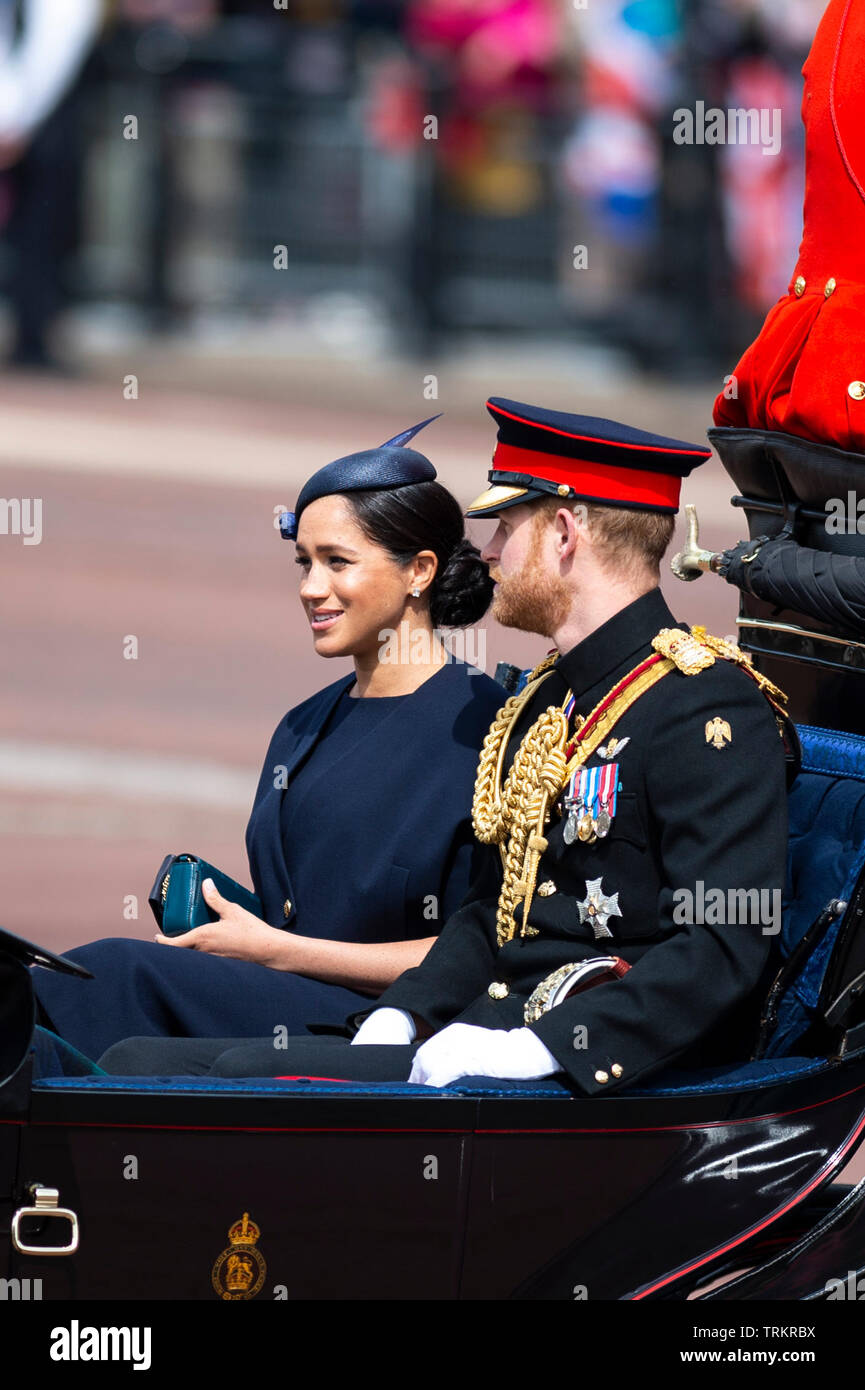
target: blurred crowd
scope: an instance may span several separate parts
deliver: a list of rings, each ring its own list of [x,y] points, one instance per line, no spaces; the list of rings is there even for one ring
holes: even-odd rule
[[[0,0],[0,273],[13,327],[9,359],[28,368],[57,366],[53,327],[69,302],[135,308],[155,330],[193,320],[204,311],[267,318],[317,303],[363,338],[423,351],[470,331],[600,341],[674,373],[710,369],[732,358],[788,283],[802,227],[801,70],[825,0]],[[680,145],[673,140],[674,111],[706,105],[780,110],[783,140],[771,158],[756,144]]]

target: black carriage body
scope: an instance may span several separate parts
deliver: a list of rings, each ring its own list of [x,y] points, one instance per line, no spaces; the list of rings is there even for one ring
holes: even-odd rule
[[[62,1077],[30,1083],[31,980],[25,963],[0,950],[5,1049],[0,1064],[0,1245],[0,1290],[5,1298],[56,1300],[508,1299],[593,1300],[820,1298],[865,1268],[865,1180],[852,1192],[833,1184],[865,1136],[865,968],[862,925],[865,904],[865,739],[802,727],[803,771],[790,796],[791,851],[781,950],[786,959],[765,1010],[765,1027],[753,1061],[689,1075],[666,1070],[641,1088],[590,1098],[573,1095],[562,1083],[466,1079],[441,1090],[407,1085],[179,1078]],[[822,952],[821,971],[808,969]]]
[[[595,1099],[577,1099],[557,1084],[470,1082],[424,1096],[408,1086],[269,1082],[133,1081],[110,1078],[46,1082],[33,1092],[27,1112],[0,1124],[4,1230],[35,1184],[59,1191],[59,1204],[77,1215],[81,1241],[74,1255],[21,1254],[4,1239],[7,1285],[13,1296],[60,1300],[213,1300],[227,1294],[214,1270],[244,1212],[258,1228],[257,1251],[267,1268],[256,1299],[509,1299],[596,1300],[682,1297],[717,1271],[748,1268],[792,1244],[797,1221],[808,1230],[837,1203],[825,1191],[859,1143],[865,1122],[865,1051],[840,1062],[759,1063],[726,1081]],[[808,1286],[793,1297],[820,1296],[835,1269],[835,1249],[811,1262]],[[69,1224],[54,1217],[28,1225],[28,1241],[65,1243]],[[850,1248],[865,1249],[862,1231]]]

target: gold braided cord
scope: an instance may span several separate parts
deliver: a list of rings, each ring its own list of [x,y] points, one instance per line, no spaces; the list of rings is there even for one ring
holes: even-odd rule
[[[539,858],[547,843],[543,836],[550,800],[557,796],[562,784],[565,762],[564,749],[568,736],[568,722],[561,707],[549,706],[538,718],[521,743],[502,791],[500,834],[508,837],[504,863],[503,882],[497,909],[497,934],[500,944],[514,936],[515,928],[514,914],[520,899],[524,900],[523,924],[528,925],[527,913],[535,887]]]
[[[512,940],[516,932],[515,910],[523,900],[521,935],[532,934],[528,916],[535,891],[540,859],[548,844],[543,832],[549,819],[550,807],[565,786],[572,770],[590,756],[619,718],[641,694],[675,666],[672,660],[661,660],[633,680],[598,718],[590,735],[568,763],[565,754],[570,735],[564,711],[570,697],[569,691],[561,707],[550,705],[538,717],[521,742],[504,783],[501,778],[503,760],[511,732],[528,702],[534,697],[547,671],[533,673],[525,690],[505,703],[485,740],[480,757],[473,804],[473,825],[476,837],[484,843],[498,844],[502,858],[503,876],[496,917],[498,946]],[[578,716],[577,729],[581,728],[610,697],[606,694],[585,721]]]
[[[476,777],[473,807],[473,828],[476,836],[482,843],[498,843],[497,833],[501,812],[501,800],[499,793],[503,760],[510,734],[527,704],[532,700],[543,679],[548,675],[552,666],[558,659],[558,653],[549,656],[531,673],[523,690],[509,698],[497,715],[482,745]]]
[[[481,748],[473,802],[473,829],[478,841],[499,845],[503,868],[503,882],[497,909],[497,935],[500,946],[515,933],[514,911],[530,887],[533,894],[540,854],[529,848],[529,842],[547,844],[541,834],[547,815],[550,795],[557,796],[565,766],[564,748],[569,734],[563,707],[550,706],[538,718],[521,743],[504,784],[501,776],[504,758],[510,734],[528,703],[532,700],[559,656],[555,652],[533,671],[524,690],[510,698],[498,714]]]

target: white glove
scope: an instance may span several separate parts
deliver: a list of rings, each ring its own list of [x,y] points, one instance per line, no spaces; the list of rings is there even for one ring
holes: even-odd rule
[[[396,1008],[384,1007],[374,1011],[364,1021],[351,1041],[352,1045],[359,1044],[394,1045],[407,1045],[415,1041],[416,1031],[414,1020],[406,1011]]]
[[[551,1075],[564,1070],[536,1034],[526,1027],[509,1030],[496,1030],[456,1022],[436,1034],[417,1050],[408,1082],[441,1087],[465,1075],[489,1076],[505,1079],[535,1079]]]

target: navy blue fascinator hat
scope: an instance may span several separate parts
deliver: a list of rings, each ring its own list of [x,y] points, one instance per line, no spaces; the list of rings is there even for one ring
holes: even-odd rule
[[[280,516],[280,533],[284,539],[296,540],[300,515],[309,504],[324,496],[370,489],[391,489],[436,479],[436,471],[430,461],[422,454],[405,446],[424,428],[440,415],[435,415],[395,436],[376,448],[352,454],[328,463],[316,472],[302,487],[294,512],[283,512]]]

